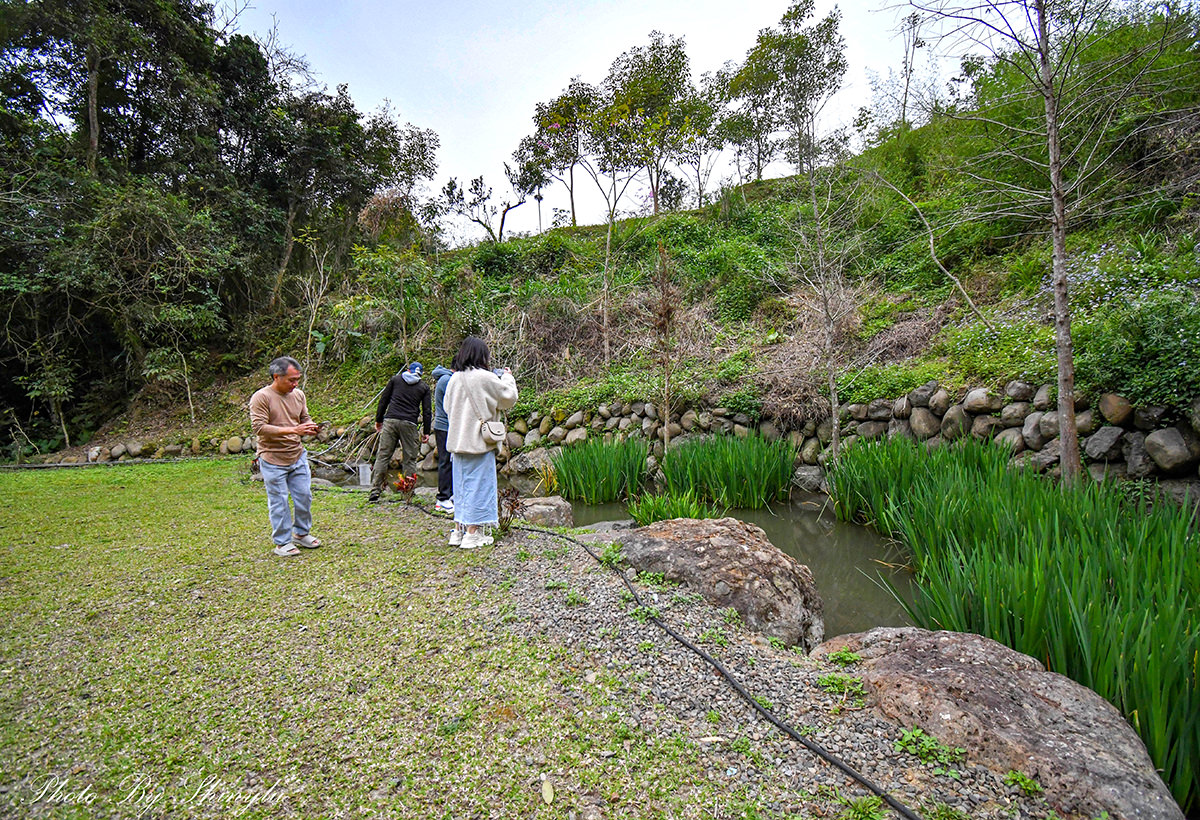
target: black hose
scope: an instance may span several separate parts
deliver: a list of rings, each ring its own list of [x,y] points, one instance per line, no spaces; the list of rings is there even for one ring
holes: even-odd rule
[[[916,812],[892,796],[840,758],[816,742],[806,738],[759,703],[730,672],[717,659],[676,631],[655,615],[648,619],[681,645],[693,652],[714,668],[751,707],[772,725],[815,755],[838,769],[878,797],[907,820],[923,820]],[[624,574],[602,560],[600,556],[586,543],[570,536],[536,527],[513,525],[511,529],[555,537],[580,546],[597,562],[612,569],[621,579],[639,607],[645,606],[633,585]],[[439,518],[434,513],[417,504],[409,502],[410,506],[434,518]]]

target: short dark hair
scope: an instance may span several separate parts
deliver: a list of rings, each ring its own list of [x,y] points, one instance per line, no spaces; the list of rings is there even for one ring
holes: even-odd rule
[[[490,369],[490,356],[488,347],[482,339],[474,336],[468,336],[462,343],[457,354],[452,362],[451,369],[457,371],[472,369]]]
[[[272,360],[269,365],[269,372],[272,377],[286,375],[289,368],[295,368],[299,373],[304,371],[297,360],[289,356],[283,356]]]

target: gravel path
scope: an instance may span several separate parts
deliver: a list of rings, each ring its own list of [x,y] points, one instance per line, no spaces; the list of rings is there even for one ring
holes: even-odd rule
[[[926,763],[895,746],[904,729],[883,717],[867,698],[826,691],[818,682],[831,674],[853,677],[855,668],[811,661],[804,655],[772,643],[742,625],[734,612],[717,610],[685,588],[641,579],[633,583],[645,607],[636,606],[618,572],[633,580],[633,569],[613,570],[595,560],[581,545],[547,532],[514,531],[487,549],[486,560],[470,569],[475,578],[499,592],[485,613],[517,637],[561,646],[578,674],[566,677],[561,694],[586,710],[596,687],[607,689],[616,718],[640,729],[639,742],[650,744],[681,740],[695,745],[707,778],[781,816],[879,817],[896,813],[877,804],[865,787],[768,724],[704,659],[670,637],[647,617],[655,610],[668,625],[715,656],[752,695],[782,720],[838,757],[921,816],[931,818],[1047,817],[1052,813],[1044,797],[1030,798],[995,773],[966,759],[948,766]],[[603,540],[591,547],[600,554]]]

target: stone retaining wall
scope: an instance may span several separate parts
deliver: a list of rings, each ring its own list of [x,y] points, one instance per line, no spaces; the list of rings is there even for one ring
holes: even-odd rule
[[[844,405],[840,410],[843,444],[901,436],[925,443],[930,449],[968,436],[1009,448],[1015,464],[1057,476],[1060,453],[1058,412],[1051,404],[1052,386],[1011,381],[1001,394],[982,388],[951,392],[932,381],[898,398],[878,398],[868,403]],[[790,430],[768,419],[755,425],[748,416],[724,408],[688,409],[665,420],[652,402],[613,402],[589,410],[536,412],[525,418],[510,419],[509,448],[514,450],[544,445],[569,445],[595,437],[613,440],[637,436],[653,443],[653,454],[660,458],[667,428],[673,438],[702,432],[743,436],[756,432],[771,440],[790,438],[797,451],[798,480],[810,491],[819,488],[819,470],[833,433],[829,418]],[[1103,394],[1093,407],[1084,399],[1076,401],[1076,420],[1085,467],[1093,478],[1135,479],[1152,478],[1175,500],[1200,503],[1200,398],[1179,418],[1164,407],[1136,407],[1118,394]]]
[[[1000,394],[981,388],[952,392],[931,381],[898,398],[878,398],[868,403],[844,405],[840,411],[843,444],[850,447],[857,441],[905,436],[932,447],[969,436],[1009,448],[1015,463],[1056,475],[1060,453],[1058,416],[1050,401],[1052,388],[1012,380]],[[509,419],[510,432],[500,460],[515,451],[550,445],[568,446],[592,438],[608,439],[641,438],[651,443],[653,455],[660,457],[668,430],[672,439],[696,434],[761,435],[770,440],[789,438],[797,449],[797,466],[821,466],[833,432],[829,418],[791,430],[767,419],[756,423],[747,415],[727,408],[688,408],[665,419],[653,402],[609,402],[589,409],[540,411]],[[1136,407],[1119,395],[1105,394],[1091,407],[1084,399],[1076,402],[1076,418],[1084,464],[1093,478],[1157,478],[1172,495],[1200,497],[1200,485],[1195,481],[1200,460],[1200,398],[1180,417],[1164,407]],[[87,462],[249,452],[255,449],[254,436],[148,444],[133,439],[87,450]],[[321,444],[345,437],[348,443],[338,452],[351,453],[373,430],[373,418],[365,417],[356,424],[335,429],[323,428],[317,439]],[[421,468],[433,469],[436,465],[432,439],[421,447]],[[41,461],[71,463],[84,458],[48,456]]]

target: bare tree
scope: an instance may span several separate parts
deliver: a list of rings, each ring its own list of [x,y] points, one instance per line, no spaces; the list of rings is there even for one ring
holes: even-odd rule
[[[313,334],[322,303],[329,292],[332,280],[333,270],[329,257],[334,251],[336,246],[334,242],[323,242],[313,230],[305,228],[297,236],[297,242],[309,250],[312,267],[298,278],[298,287],[302,304],[307,320],[303,374],[307,374],[311,367],[311,355]]]
[[[664,447],[670,444],[670,429],[673,399],[672,377],[676,363],[678,312],[680,304],[680,292],[674,281],[676,274],[674,264],[664,244],[660,241],[658,245],[658,259],[652,278],[654,289],[651,299],[652,323],[655,341],[654,356],[660,369],[662,380],[660,395],[663,426]]]
[[[607,225],[601,299],[601,309],[604,361],[607,366],[611,359],[609,308],[611,293],[613,236],[619,204],[630,186],[639,175],[642,167],[631,147],[633,133],[639,125],[631,116],[628,107],[609,98],[604,105],[590,112],[586,125],[586,144],[595,161],[583,166],[594,182],[605,201]]]
[[[454,177],[448,181],[442,192],[446,208],[450,211],[465,217],[485,230],[490,241],[494,243],[502,242],[507,214],[527,201],[527,197],[532,193],[534,182],[531,176],[534,167],[513,167],[505,162],[504,171],[512,192],[512,197],[501,202],[497,205],[491,203],[493,189],[485,184],[482,176],[472,180],[465,192]]]
[[[980,124],[980,132],[997,147],[966,173],[994,196],[985,204],[993,218],[1007,216],[1048,221],[1050,228],[1062,477],[1067,484],[1078,480],[1082,472],[1075,415],[1075,380],[1068,291],[1066,238],[1071,219],[1093,201],[1104,200],[1114,181],[1102,173],[1121,150],[1160,117],[1143,118],[1130,128],[1114,128],[1119,118],[1131,116],[1125,105],[1135,95],[1153,97],[1171,80],[1157,70],[1158,59],[1183,31],[1169,4],[1148,12],[1118,0],[974,0],[967,2],[912,0],[912,8],[945,26],[941,36],[991,60],[985,67],[976,56],[965,58],[968,75],[977,79],[971,113],[963,116]],[[1011,174],[1011,168],[1022,166],[1032,171],[1032,178]],[[997,161],[1009,169],[1008,173],[995,173]],[[1041,110],[1035,114],[1029,103],[1035,100]],[[1148,36],[1127,36],[1136,31]]]
[[[840,452],[840,406],[837,381],[844,373],[863,363],[846,360],[844,353],[847,325],[856,318],[859,301],[846,279],[846,273],[859,259],[866,233],[858,229],[860,204],[864,198],[861,177],[848,167],[844,152],[830,155],[830,165],[820,172],[813,169],[799,180],[805,188],[812,212],[808,219],[798,222],[794,229],[796,253],[795,274],[804,287],[806,308],[818,316],[822,336],[818,345],[826,374],[832,426],[831,457],[836,461]]]

